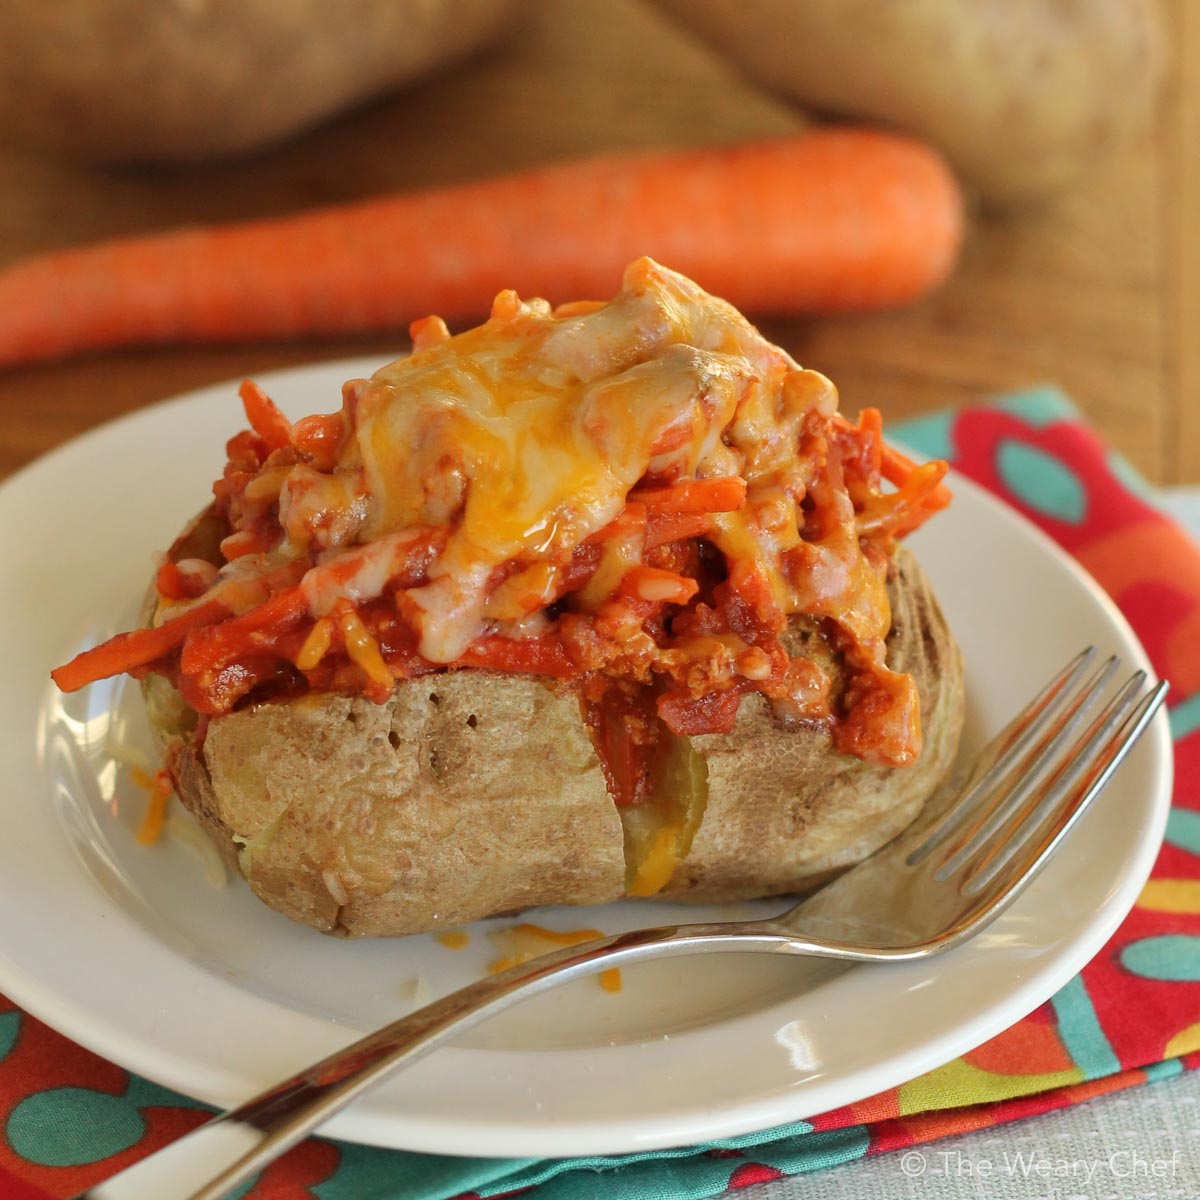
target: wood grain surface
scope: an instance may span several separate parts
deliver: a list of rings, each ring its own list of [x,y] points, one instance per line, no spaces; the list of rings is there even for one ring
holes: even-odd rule
[[[1200,12],[1186,0],[1174,0],[1178,68],[1156,134],[1098,169],[1085,185],[1050,208],[1001,219],[974,214],[960,270],[941,292],[906,310],[860,318],[761,322],[769,335],[838,384],[846,411],[877,404],[893,420],[1014,387],[1052,381],[1067,391],[1114,445],[1154,482],[1200,482]],[[708,50],[632,0],[574,0],[533,6],[520,29],[473,61],[410,92],[351,114],[269,154],[201,169],[160,172],[90,168],[0,146],[0,263],[57,246],[186,223],[255,217],[438,182],[477,177],[573,155],[623,147],[705,143],[779,134],[803,126],[805,116],[743,80]],[[124,352],[0,374],[0,476],[96,423],[192,387],[296,363],[356,354],[391,356],[407,344],[401,333],[391,338]]]
[[[1167,390],[1172,399],[1173,429],[1168,431],[1168,451],[1164,467],[1164,478],[1200,482],[1200,7],[1192,0],[1176,0],[1174,7],[1178,61],[1164,123],[1166,134],[1162,149],[1168,172],[1164,184],[1165,207],[1171,222],[1168,238],[1168,367]]]

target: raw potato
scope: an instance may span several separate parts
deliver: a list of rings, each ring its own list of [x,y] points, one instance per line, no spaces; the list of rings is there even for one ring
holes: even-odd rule
[[[212,720],[200,751],[172,711],[169,686],[151,677],[150,712],[180,796],[261,899],[276,910],[324,931],[353,936],[401,935],[543,904],[604,903],[624,895],[623,830],[573,696],[556,694],[534,679],[460,670],[405,683],[383,707],[361,698],[319,697],[255,707]],[[746,699],[734,732],[692,740],[709,763],[709,807],[690,853],[663,896],[706,902],[802,890],[870,853],[911,820],[952,764],[962,723],[963,695],[960,656],[916,561],[901,548],[898,578],[889,588],[895,618],[888,663],[913,674],[921,695],[926,751],[913,767],[891,770],[835,754],[826,733],[811,729],[782,731],[757,696]]]
[[[757,80],[816,111],[881,121],[913,133],[937,145],[990,205],[1001,206],[1047,197],[1067,186],[1104,155],[1146,128],[1163,79],[1165,31],[1158,0],[837,0],[653,0],[659,6]]]
[[[194,161],[266,147],[346,108],[420,78],[438,66],[458,60],[508,27],[519,0],[198,0],[59,0],[50,4],[20,2],[0,5],[0,135],[96,161],[163,163]]]

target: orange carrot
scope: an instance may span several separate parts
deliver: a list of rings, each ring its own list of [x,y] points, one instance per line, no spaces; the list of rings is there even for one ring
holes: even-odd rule
[[[155,628],[141,629],[118,635],[107,642],[79,654],[68,663],[52,671],[51,676],[62,692],[72,692],[98,680],[150,664],[180,645],[194,631],[222,620],[230,611],[223,605],[215,601],[206,601]]]
[[[664,487],[643,488],[630,493],[628,499],[645,505],[650,516],[671,514],[727,512],[736,510],[745,503],[746,482],[738,477],[722,477],[718,478],[686,480]]]
[[[490,635],[479,638],[468,647],[453,666],[490,669],[510,673],[531,673],[560,678],[567,678],[576,673],[576,669],[568,658],[560,640],[554,636],[517,639]]]
[[[183,646],[181,665],[184,674],[195,675],[220,669],[244,654],[257,648],[256,634],[274,634],[293,628],[308,615],[308,604],[301,587],[297,585],[280,592],[247,612],[195,631],[187,639]]]
[[[672,541],[703,536],[709,532],[713,523],[711,515],[706,513],[664,514],[648,522],[644,546],[647,551]]]
[[[941,482],[948,469],[948,464],[941,460],[934,460],[915,467],[896,492],[881,496],[873,507],[858,515],[858,534],[865,536],[886,536],[901,538],[914,531],[931,515],[947,506],[952,494]]]
[[[890,445],[881,442],[881,467],[884,477],[902,490],[919,469],[913,461]],[[922,502],[922,510],[926,516],[947,507],[952,497],[951,492],[941,481],[948,469],[948,464],[937,459],[936,479]],[[910,532],[918,526],[919,522],[906,528],[906,532]],[[927,462],[924,467],[933,466]]]
[[[832,127],[769,142],[625,155],[555,165],[505,177],[370,200],[283,218],[146,235],[38,256],[0,271],[0,365],[136,344],[227,341],[401,330],[431,310],[454,320],[480,315],[503,287],[557,301],[611,294],[625,264],[647,253],[747,311],[797,313],[870,310],[909,301],[940,282],[953,265],[962,232],[962,200],[951,173],[934,151],[911,139],[872,130]]]
[[[245,379],[238,390],[248,421],[253,429],[263,440],[270,452],[292,444],[292,425],[271,399],[253,380]]]
[[[165,823],[167,802],[173,791],[174,786],[170,776],[166,770],[161,768],[151,777],[135,767],[131,772],[132,781],[147,792],[147,805],[143,819],[135,835],[138,842],[144,845],[153,845],[161,838]]]

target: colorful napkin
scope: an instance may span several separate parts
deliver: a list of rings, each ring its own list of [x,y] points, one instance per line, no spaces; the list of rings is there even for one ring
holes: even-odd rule
[[[1134,910],[1097,958],[1045,1005],[1001,1035],[935,1071],[867,1100],[787,1127],[704,1146],[621,1157],[578,1160],[464,1159],[403,1153],[314,1139],[298,1147],[237,1195],[253,1200],[433,1200],[523,1194],[541,1200],[585,1200],[600,1193],[612,1199],[697,1200],[749,1185],[1035,1114],[1200,1066],[1200,547],[1155,508],[1143,484],[1123,461],[1108,450],[1060,393],[1044,389],[893,428],[893,434],[928,454],[944,457],[1041,526],[1101,582],[1132,622],[1160,674],[1172,681],[1170,718],[1177,758],[1175,805],[1158,863]],[[0,1196],[67,1196],[108,1176],[204,1120],[203,1107],[115,1067],[68,1041],[0,997]]]

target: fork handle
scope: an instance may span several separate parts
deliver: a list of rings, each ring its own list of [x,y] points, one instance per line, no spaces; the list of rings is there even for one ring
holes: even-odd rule
[[[766,951],[840,958],[858,957],[837,943],[805,942],[763,922],[738,926],[725,923],[662,927],[609,936],[551,953],[470,984],[374,1032],[233,1109],[220,1114],[181,1139],[80,1195],[74,1200],[220,1200],[389,1074],[414,1062],[445,1041],[518,1002],[574,978],[642,958],[683,955],[705,950]]]

